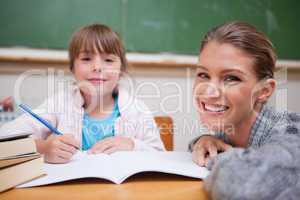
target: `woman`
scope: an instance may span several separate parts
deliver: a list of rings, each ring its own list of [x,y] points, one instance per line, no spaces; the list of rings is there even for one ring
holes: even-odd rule
[[[213,136],[209,135],[202,136],[193,141],[190,146],[193,152],[193,160],[201,166],[206,166],[212,169],[210,176],[205,181],[205,187],[213,199],[299,199],[300,177],[300,115],[295,113],[279,112],[265,104],[275,90],[276,84],[274,73],[276,57],[272,44],[265,35],[249,24],[240,22],[230,22],[215,28],[208,32],[202,42],[194,87],[194,95],[201,122],[209,131],[217,133]],[[225,153],[217,154],[223,151]]]

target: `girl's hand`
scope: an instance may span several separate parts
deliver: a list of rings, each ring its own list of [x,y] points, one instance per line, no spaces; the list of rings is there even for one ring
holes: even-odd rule
[[[110,137],[102,140],[96,143],[96,144],[87,152],[92,154],[103,153],[110,154],[115,152],[118,151],[129,151],[133,150],[134,146],[134,144],[133,140],[127,137],[119,136],[113,136],[115,137]]]
[[[218,152],[223,152],[231,148],[232,148],[232,146],[223,142],[223,141],[213,136],[208,136],[204,135],[206,136],[201,136],[193,147],[192,157],[194,162],[200,166],[207,166],[209,160],[212,159],[217,156]]]
[[[78,150],[80,145],[73,135],[69,134],[59,135],[52,134],[45,140],[36,140],[37,149],[39,153],[44,154],[44,158],[46,162],[51,163],[65,163],[69,162],[72,157],[77,151]]]

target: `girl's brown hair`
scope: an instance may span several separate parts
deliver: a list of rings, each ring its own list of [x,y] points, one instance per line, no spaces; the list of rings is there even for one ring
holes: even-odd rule
[[[75,59],[80,55],[80,51],[85,51],[93,53],[104,53],[117,55],[121,61],[121,71],[127,71],[128,64],[125,53],[125,50],[119,35],[106,25],[98,24],[92,24],[81,28],[73,34],[70,41],[68,50],[69,54],[70,66],[69,65],[71,72],[74,67],[74,63]]]
[[[243,51],[253,58],[254,62],[254,70],[259,81],[260,80],[266,78],[274,78],[274,73],[276,61],[276,54],[274,50],[273,46],[270,40],[263,33],[258,31],[255,27],[247,23],[235,21],[234,22],[226,23],[222,25],[216,27],[207,33],[201,43],[200,49],[200,53],[210,41],[217,41],[215,42],[230,44],[239,49]]]

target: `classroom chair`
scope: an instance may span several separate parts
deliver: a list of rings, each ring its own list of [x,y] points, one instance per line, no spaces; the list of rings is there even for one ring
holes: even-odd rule
[[[173,149],[173,121],[171,117],[165,116],[158,116],[154,117],[156,123],[160,130],[160,136],[162,140],[167,151],[172,151]]]

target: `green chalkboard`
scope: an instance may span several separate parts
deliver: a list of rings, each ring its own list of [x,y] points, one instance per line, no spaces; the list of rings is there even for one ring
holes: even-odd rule
[[[0,46],[25,46],[37,48],[66,49],[71,33],[81,26],[92,23],[105,23],[122,35],[127,51],[152,53],[165,52],[184,54],[197,54],[200,41],[204,34],[211,28],[226,21],[237,20],[245,21],[253,24],[266,33],[272,40],[281,59],[300,59],[300,20],[300,1],[296,0],[50,0],[0,0]]]

